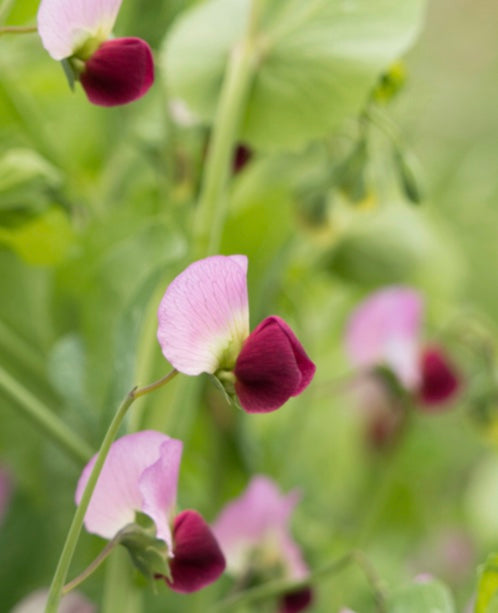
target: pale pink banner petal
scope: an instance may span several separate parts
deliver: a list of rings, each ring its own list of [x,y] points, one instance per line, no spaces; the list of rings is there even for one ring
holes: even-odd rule
[[[139,488],[142,495],[142,511],[152,518],[156,525],[157,537],[166,542],[171,554],[173,547],[170,524],[172,523],[176,502],[178,477],[183,445],[181,441],[173,439],[167,439],[160,447],[160,457],[156,462],[144,470],[139,479]]]
[[[418,385],[420,377],[419,366],[419,344],[420,330],[423,311],[423,301],[421,295],[414,290],[406,287],[389,287],[372,294],[353,311],[348,324],[346,335],[346,348],[352,363],[359,367],[387,366],[393,370],[403,385],[412,390]]]
[[[174,368],[185,374],[197,375],[203,372],[214,373],[226,359],[235,361],[244,340],[249,335],[249,319],[246,275],[247,271],[247,257],[239,255],[233,256],[212,256],[193,263],[172,281],[166,291],[158,309],[158,339],[164,355]]]
[[[122,0],[42,0],[39,7],[37,19],[38,23],[38,30],[44,47],[54,59],[61,60],[70,56],[89,38],[96,37],[103,41],[109,37],[115,22]]]
[[[110,450],[91,499],[84,521],[86,529],[107,539],[113,538],[117,532],[130,523],[134,522],[136,511],[143,511],[144,503],[140,483],[144,471],[157,463],[161,456],[163,446],[173,442],[175,449],[178,442],[161,433],[154,431],[144,431],[124,436],[113,443]],[[96,459],[95,456],[84,469],[78,484],[75,498],[78,505]]]
[[[282,530],[286,530],[292,511],[299,499],[299,495],[296,491],[283,496],[272,480],[264,476],[258,475],[253,478],[244,493],[225,507],[213,525],[213,531],[226,557],[228,570],[233,573],[238,574],[243,572],[252,551],[260,546],[264,547],[268,543],[278,545],[281,539]]]

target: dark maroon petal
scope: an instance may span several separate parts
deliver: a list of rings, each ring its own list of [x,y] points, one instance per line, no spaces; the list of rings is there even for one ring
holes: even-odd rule
[[[232,169],[234,173],[240,172],[248,163],[252,157],[252,152],[250,148],[242,144],[238,144],[235,149],[232,162]]]
[[[279,613],[298,613],[304,610],[312,604],[313,598],[313,594],[310,588],[306,587],[302,589],[294,592],[291,592],[283,596],[280,603]]]
[[[419,392],[420,402],[429,408],[449,401],[456,393],[460,386],[460,382],[459,377],[455,369],[441,350],[435,347],[429,347],[424,350],[421,356],[421,374],[422,380]]]
[[[174,555],[170,562],[170,567],[172,582],[167,580],[168,585],[175,591],[183,593],[189,593],[200,589],[215,581],[223,572],[225,568],[225,560],[222,552],[209,526],[195,510],[185,510],[175,518],[173,531]]]
[[[154,69],[152,53],[150,48],[146,42],[137,38],[119,38],[104,42],[88,60],[85,65],[85,69],[80,76],[80,80],[89,100],[95,104],[103,106],[114,106],[129,103],[143,96],[151,86],[154,80]]]
[[[272,316],[265,319],[247,338],[237,359],[234,371],[236,377],[235,390],[242,407],[249,412],[268,412],[280,408],[290,397],[300,394],[311,381],[315,371],[315,366],[308,356],[290,328],[283,320],[276,316]]]

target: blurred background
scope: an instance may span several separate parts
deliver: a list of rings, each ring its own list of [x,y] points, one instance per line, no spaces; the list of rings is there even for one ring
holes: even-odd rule
[[[249,285],[252,327],[269,314],[278,313],[291,323],[318,367],[313,387],[277,413],[252,417],[227,407],[207,381],[196,386],[186,376],[133,407],[129,427],[158,428],[185,441],[179,492],[179,506],[197,508],[209,520],[259,472],[272,476],[285,492],[298,486],[303,496],[292,521],[293,533],[312,569],[357,546],[366,553],[387,588],[397,588],[422,573],[433,573],[451,588],[458,611],[463,611],[476,589],[476,568],[498,545],[498,409],[495,376],[498,287],[496,280],[498,209],[498,113],[498,6],[488,0],[431,0],[418,42],[375,90],[380,101],[368,121],[368,158],[350,162],[363,129],[354,117],[327,140],[289,154],[253,150],[251,159],[232,179],[230,212],[223,238],[223,253],[247,253],[250,262]],[[209,140],[208,129],[177,125],[167,109],[167,87],[160,78],[149,95],[132,105],[111,110],[90,106],[80,88],[71,93],[60,68],[43,50],[36,35],[1,36],[0,83],[0,461],[8,482],[0,533],[0,610],[7,611],[28,592],[49,584],[74,508],[73,493],[82,465],[39,432],[22,409],[36,397],[96,449],[120,398],[136,383],[145,384],[168,371],[155,340],[155,308],[168,283],[184,267],[188,256],[188,231]],[[394,446],[372,445],[351,384],[352,369],[344,349],[345,325],[354,306],[372,291],[393,283],[417,287],[425,299],[424,340],[444,344],[462,375],[463,390],[454,404],[436,413],[414,412],[400,442]],[[169,2],[126,0],[114,31],[145,38],[157,51],[177,13],[193,2]],[[375,610],[371,590],[360,571],[351,569],[320,581],[313,611],[333,612],[347,606],[361,613]],[[202,611],[231,588],[229,577],[187,599],[158,586],[158,595],[147,589],[145,611]],[[100,538],[82,535],[72,572],[80,572],[104,546]],[[37,1],[3,3],[10,24],[34,23]],[[99,602],[108,571],[102,567],[81,589],[92,601]],[[402,90],[391,96],[389,86],[403,82]],[[141,581],[128,569],[134,586]]]

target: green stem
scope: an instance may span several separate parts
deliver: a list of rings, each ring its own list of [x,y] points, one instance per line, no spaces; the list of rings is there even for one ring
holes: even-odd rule
[[[39,429],[49,436],[56,443],[67,452],[79,463],[86,463],[94,453],[91,447],[68,427],[46,406],[37,398],[22,386],[2,368],[0,366],[0,388],[2,388],[15,400],[25,416]]]
[[[321,568],[311,573],[304,579],[299,581],[277,580],[235,594],[216,604],[210,609],[210,613],[218,613],[224,611],[233,611],[235,607],[251,604],[270,598],[276,597],[303,589],[328,576],[338,573],[347,568],[350,564],[355,563],[359,566],[365,575],[374,593],[379,613],[386,613],[386,600],[381,583],[373,567],[362,551],[354,550],[325,565]]]
[[[227,198],[225,193],[239,126],[257,63],[256,33],[257,25],[261,11],[261,0],[253,0],[251,11],[245,36],[232,51],[220,95],[205,172],[203,179],[197,213],[194,226],[195,256],[200,257],[215,253],[219,250],[223,226],[227,213]]]
[[[65,595],[86,580],[107,558],[115,548],[116,546],[120,544],[121,532],[120,532],[111,540],[107,544],[97,557],[93,560],[87,568],[75,578],[65,585],[62,590],[62,594]]]
[[[143,601],[142,596],[143,590],[137,583],[136,574],[130,562],[129,555],[124,547],[118,547],[112,553],[106,566],[106,573],[103,597],[101,603],[100,613],[140,613],[143,609]]]
[[[128,393],[120,405],[105,435],[79,504],[74,515],[51,585],[45,613],[57,613],[58,608],[63,588],[80,533],[85,515],[99,476],[112,443],[117,435],[120,426],[129,408],[137,397],[150,392],[167,383],[176,375],[177,371],[173,371],[158,381],[142,388],[135,388]]]
[[[18,34],[33,33],[37,32],[37,26],[4,26],[0,28],[0,35],[7,34]]]

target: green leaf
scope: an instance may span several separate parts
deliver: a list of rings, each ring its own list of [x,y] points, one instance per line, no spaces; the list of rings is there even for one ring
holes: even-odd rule
[[[388,613],[454,613],[455,609],[452,596],[448,588],[441,582],[435,579],[430,579],[413,583],[407,586],[402,587],[391,594],[388,605]]]
[[[60,209],[52,207],[40,215],[19,226],[12,228],[0,228],[0,243],[4,243],[19,255],[27,264],[36,265],[46,265],[51,266],[59,264],[66,256],[74,240],[74,233],[67,217]]]
[[[301,0],[274,0],[265,4],[258,35],[254,39],[257,68],[240,134],[240,139],[260,148],[297,148],[311,139],[323,136],[337,129],[344,120],[360,112],[381,73],[412,44],[419,28],[425,0]],[[243,34],[250,4],[248,0],[210,0],[183,15],[171,32],[162,54],[162,61],[172,97],[183,99],[190,109],[204,122],[212,122],[228,55]]]
[[[498,554],[494,553],[489,555],[484,565],[479,570],[479,580],[475,613],[498,613]]]
[[[409,201],[415,204],[419,204],[423,199],[423,191],[420,184],[416,167],[417,163],[416,159],[408,152],[402,151],[399,147],[395,146],[393,150],[393,158],[395,167],[402,190]]]

